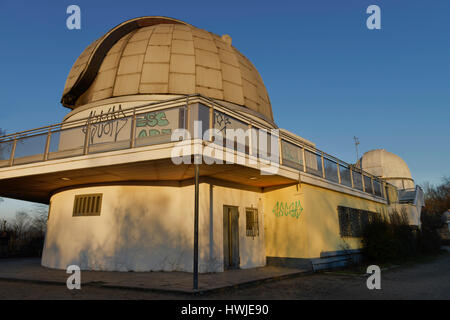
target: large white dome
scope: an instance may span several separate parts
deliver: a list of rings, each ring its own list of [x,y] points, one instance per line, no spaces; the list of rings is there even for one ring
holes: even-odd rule
[[[231,37],[227,35],[220,36],[198,28],[179,20],[163,17],[142,17],[127,21],[117,26],[87,47],[77,60],[68,75],[61,103],[68,108],[75,109],[90,103],[116,97],[139,95],[174,95],[199,94],[243,107],[243,112],[250,113],[273,124],[273,115],[268,93],[260,75],[252,63],[231,44]]]

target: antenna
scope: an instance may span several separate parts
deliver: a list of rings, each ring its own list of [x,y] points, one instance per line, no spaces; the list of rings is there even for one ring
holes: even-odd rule
[[[358,146],[360,143],[358,137],[355,136],[353,137],[356,151],[356,161],[355,163],[356,165],[359,159]]]

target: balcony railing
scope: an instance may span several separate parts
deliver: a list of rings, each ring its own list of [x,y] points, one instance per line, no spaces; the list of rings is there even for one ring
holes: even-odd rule
[[[244,153],[264,159],[269,159],[290,168],[325,179],[334,183],[382,198],[386,197],[386,182],[356,167],[326,153],[285,133],[272,137],[268,134],[267,149],[271,150],[270,144],[276,143],[276,160],[273,154],[261,153],[256,140],[261,139],[260,131],[266,132],[271,129],[266,122],[246,117],[209,98],[199,95],[190,95],[182,97],[143,105],[123,110],[119,106],[110,108],[108,112],[92,113],[89,117],[7,135],[0,137],[0,168],[111,151],[172,142],[172,133],[177,129],[187,129],[194,138],[194,121],[202,121],[202,137],[207,129],[216,129],[220,131],[230,129],[250,130],[251,134],[240,140],[234,141],[230,144],[225,140],[219,144],[240,150]]]

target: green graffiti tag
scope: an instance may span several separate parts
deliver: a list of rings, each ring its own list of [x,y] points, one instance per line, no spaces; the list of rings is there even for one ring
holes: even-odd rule
[[[136,118],[136,127],[139,128],[147,127],[151,127],[151,129],[142,129],[139,131],[138,138],[150,136],[165,135],[170,135],[172,131],[169,127],[169,129],[159,128],[157,129],[153,127],[164,127],[169,125],[169,122],[166,116],[165,112],[152,112],[140,115]]]
[[[287,202],[283,202],[277,201],[272,211],[275,215],[277,217],[290,216],[297,219],[299,218],[301,213],[303,209],[299,200],[295,201],[290,203],[290,204]]]

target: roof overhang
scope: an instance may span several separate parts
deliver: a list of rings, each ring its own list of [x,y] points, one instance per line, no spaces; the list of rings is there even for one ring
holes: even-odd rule
[[[193,152],[184,154],[192,163],[175,165],[171,157],[175,142],[160,145],[143,147],[88,155],[76,157],[22,165],[0,169],[0,196],[42,203],[49,203],[51,195],[63,189],[99,185],[142,184],[161,183],[169,181],[184,181],[194,178]],[[279,186],[298,183],[298,175],[286,170],[273,174],[261,174],[267,164],[255,159],[252,165],[248,155],[238,154],[233,151],[225,151],[235,159],[229,163],[200,164],[200,176],[233,183],[237,186],[260,188]],[[208,143],[201,140],[191,140],[189,150],[197,150]],[[212,161],[220,162],[219,158]]]

